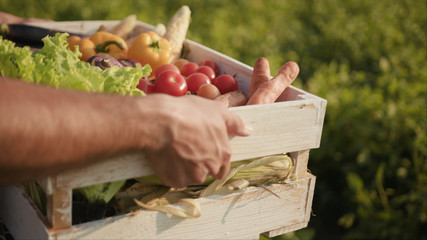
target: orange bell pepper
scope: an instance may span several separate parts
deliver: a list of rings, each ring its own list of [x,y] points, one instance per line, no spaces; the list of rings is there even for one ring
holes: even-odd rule
[[[151,31],[144,33],[140,34],[132,43],[129,48],[128,53],[128,58],[136,60],[141,63],[141,65],[149,64],[152,70],[152,76],[155,72],[155,71],[160,65],[168,63],[171,57],[172,50],[168,40],[159,36],[157,33]]]
[[[110,33],[106,32],[97,32],[88,37],[81,38],[77,36],[70,36],[67,40],[69,44],[69,48],[74,51],[77,45],[82,55],[80,58],[81,60],[85,61],[94,55],[99,54],[104,54],[109,55],[117,59],[126,58],[127,54],[128,47],[125,41],[120,37]]]

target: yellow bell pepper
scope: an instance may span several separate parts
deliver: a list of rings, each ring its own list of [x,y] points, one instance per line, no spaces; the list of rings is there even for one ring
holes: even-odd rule
[[[117,59],[126,58],[127,56],[128,47],[125,41],[121,38],[113,34],[106,32],[97,32],[88,37],[81,38],[77,36],[70,36],[67,40],[69,44],[69,48],[74,51],[75,50],[75,46],[79,46],[79,50],[83,55],[79,58],[84,61],[85,61],[94,55],[99,54],[104,54],[109,55]]]
[[[149,64],[152,69],[152,76],[158,67],[163,64],[169,63],[171,56],[172,50],[168,40],[159,36],[157,33],[151,31],[144,33],[140,34],[132,43],[129,48],[128,53],[128,58],[136,60],[143,65]]]

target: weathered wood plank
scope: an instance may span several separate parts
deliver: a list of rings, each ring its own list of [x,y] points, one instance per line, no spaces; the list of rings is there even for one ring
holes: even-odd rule
[[[231,140],[231,144],[233,152],[232,159],[239,160],[287,152],[292,152],[307,149],[317,148],[321,142],[318,141],[319,127],[317,124],[317,117],[321,108],[319,102],[314,102],[310,100],[281,102],[270,104],[251,106],[236,107],[231,110],[237,114],[245,121],[253,125],[253,133],[248,137],[237,137]]]
[[[269,190],[280,196],[280,198],[259,187],[251,187],[246,190],[226,195],[216,195],[196,200],[200,203],[202,213],[201,217],[194,219],[183,219],[175,217],[168,217],[166,214],[152,211],[142,211],[136,215],[128,214],[103,220],[73,226],[70,231],[64,231],[58,232],[58,239],[174,239],[178,238],[183,239],[258,239],[260,233],[301,223],[307,223],[307,196],[309,196],[311,180],[314,176],[310,175],[291,184],[280,185],[278,184],[270,186]]]
[[[76,170],[67,171],[58,175],[56,184],[57,188],[76,188],[101,183],[144,176],[149,175],[154,173],[147,161],[145,159],[143,153],[133,153],[100,161],[87,167]]]
[[[234,137],[230,142],[233,152],[231,157],[231,161],[235,161],[281,153],[288,152],[298,151],[302,149],[309,149],[318,147],[319,143],[317,138],[319,126],[315,125],[318,108],[314,107],[315,103],[292,106],[289,102],[282,102],[278,103],[255,106],[248,106],[231,109],[253,126],[253,133],[248,137]],[[67,171],[57,176],[57,188],[75,188],[105,182],[148,175],[153,173],[153,172],[142,153],[125,155],[102,161],[82,169]]]
[[[264,234],[269,237],[273,237],[301,229],[307,227],[309,221],[312,213],[312,203],[314,194],[314,190],[316,178],[314,175],[310,180],[308,184],[308,188],[306,201],[305,212],[305,217],[306,221],[301,222],[291,225],[284,226],[280,228],[269,231]],[[305,176],[310,175],[309,173],[306,173]]]
[[[70,228],[72,224],[72,188],[59,188],[61,189],[56,188],[56,179],[52,179],[54,188],[52,190],[51,194],[46,194],[47,200],[47,207],[46,205],[47,213],[47,218],[50,224],[53,229],[61,229]]]
[[[285,226],[281,228],[269,231],[263,234],[267,236],[268,237],[273,237],[281,235],[287,233],[295,231],[301,229],[306,228],[308,225],[308,221],[304,222],[302,222],[287,226]]]
[[[4,186],[0,188],[0,217],[4,222],[15,239],[51,239],[51,237],[48,233],[46,228],[47,222],[44,221],[44,218],[32,201],[26,194],[24,190],[15,186]]]
[[[290,153],[290,157],[292,158],[295,163],[294,173],[297,177],[305,175],[307,172],[308,163],[309,159],[309,149],[305,149],[307,150],[304,150],[293,152]]]

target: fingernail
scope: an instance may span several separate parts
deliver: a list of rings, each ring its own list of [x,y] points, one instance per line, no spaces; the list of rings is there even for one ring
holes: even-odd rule
[[[291,71],[289,74],[289,75],[291,78],[291,79],[295,80],[297,77],[299,73],[299,67],[297,63],[293,62],[289,62]]]
[[[253,128],[251,124],[247,123],[245,124],[244,133],[245,135],[249,135],[253,132]]]

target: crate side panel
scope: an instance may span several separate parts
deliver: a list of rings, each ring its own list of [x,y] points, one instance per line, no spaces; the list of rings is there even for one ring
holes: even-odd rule
[[[310,150],[308,149],[306,150],[299,151],[295,152],[292,152],[289,154],[292,159],[293,159],[294,163],[294,174],[298,177],[305,175],[307,172],[308,167],[309,155]]]
[[[189,238],[194,239],[241,239],[258,238],[259,234],[268,231],[286,226],[308,221],[305,217],[307,196],[311,177],[307,177],[291,184],[281,185],[274,185],[268,188],[280,197],[280,198],[261,188],[252,187],[241,193],[235,193],[223,196],[214,196],[198,199],[201,206],[202,213],[201,217],[194,219],[184,219],[173,217],[169,217],[165,214],[151,211],[143,211],[133,216],[130,214],[109,219],[84,224],[73,227],[71,231],[58,233],[58,239],[72,239],[76,238],[87,239],[172,239],[180,238],[185,239]]]
[[[310,99],[298,101],[239,107],[230,109],[242,118],[242,119],[253,127],[254,131],[249,137],[233,137],[230,142],[232,149],[231,161],[236,161],[269,155],[315,148],[319,146],[320,142],[321,126],[324,123],[318,119],[324,109],[318,107],[320,103]],[[142,153],[135,153],[112,158],[102,161],[81,169],[67,171],[62,173],[57,176],[56,188],[75,188],[100,183],[149,175],[154,173]]]
[[[230,142],[232,149],[231,161],[236,161],[269,155],[296,151],[318,147],[320,140],[318,136],[321,128],[318,124],[319,108],[315,107],[320,102],[314,102],[311,100],[304,100],[296,102],[283,102],[271,104],[239,107],[230,109],[240,116],[246,122],[252,125],[254,131],[249,137],[233,137]],[[75,188],[100,183],[154,174],[143,154],[138,153],[120,156],[96,163],[90,166],[76,170],[72,170],[62,173],[57,176],[56,188]]]
[[[313,200],[316,177],[312,175],[311,174],[312,177],[309,182],[308,185],[307,197],[305,211],[305,221],[292,225],[287,225],[270,231],[265,233],[268,237],[273,237],[287,233],[293,231],[307,227],[312,213],[312,204]],[[310,177],[310,175],[307,171],[306,175]]]
[[[47,194],[47,205],[46,203],[47,211],[47,217],[50,224],[54,229],[58,229],[67,228],[71,227],[72,223],[72,189],[55,189],[51,194]]]
[[[84,34],[90,35],[98,30],[102,25],[106,27],[111,27],[120,22],[120,20],[110,20],[106,21],[94,20],[92,21],[88,20],[86,21],[71,21],[49,22],[31,22],[25,24],[52,29],[62,31],[68,31],[73,33]],[[143,22],[137,21],[137,25],[141,26],[148,30],[154,29],[155,28],[151,25]]]
[[[58,175],[57,178],[56,187],[59,189],[67,188],[65,189],[82,187],[100,183],[102,183],[143,176],[146,176],[154,173],[148,162],[142,153],[133,153],[112,158],[101,161],[86,167],[80,169],[76,169],[64,172]]]
[[[320,140],[318,136],[321,128],[319,124],[318,117],[322,110],[319,106],[319,102],[307,101],[301,101],[301,104],[288,104],[288,102],[233,108],[232,111],[241,116],[244,121],[253,126],[253,133],[248,137],[237,137],[232,139],[231,144],[233,152],[231,160],[239,160],[281,153],[298,151],[307,149],[318,148]]]
[[[5,186],[0,188],[0,216],[15,239],[52,239],[52,235],[48,234],[45,221],[42,218],[41,214],[32,203],[29,197],[25,194],[24,190],[14,186]]]

